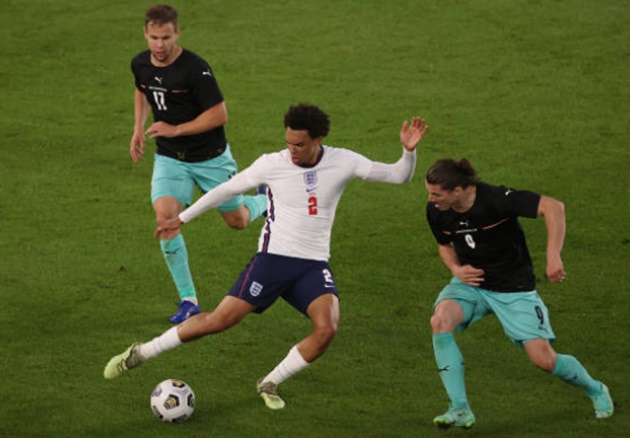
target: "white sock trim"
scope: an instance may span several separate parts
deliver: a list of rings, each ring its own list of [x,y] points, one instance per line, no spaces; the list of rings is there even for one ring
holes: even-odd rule
[[[273,371],[263,378],[263,382],[270,381],[275,384],[279,384],[283,382],[308,366],[310,364],[302,357],[296,345],[289,352],[287,356],[276,366]]]
[[[157,356],[182,344],[177,331],[178,326],[175,326],[165,332],[161,335],[148,342],[141,345],[139,353],[147,360]]]

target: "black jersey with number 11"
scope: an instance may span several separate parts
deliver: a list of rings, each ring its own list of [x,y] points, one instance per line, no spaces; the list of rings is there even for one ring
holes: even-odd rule
[[[213,73],[207,62],[191,51],[184,49],[179,57],[168,66],[158,67],[152,64],[150,52],[147,50],[137,55],[132,61],[131,66],[137,89],[145,95],[152,108],[154,121],[161,121],[173,125],[177,125],[193,120],[206,110],[224,101],[224,99]],[[170,138],[157,137],[157,153],[186,162],[197,162],[211,159],[224,152],[227,144],[223,126],[195,135]]]

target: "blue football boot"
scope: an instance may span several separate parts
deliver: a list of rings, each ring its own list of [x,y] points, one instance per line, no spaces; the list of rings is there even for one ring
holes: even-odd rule
[[[195,315],[200,313],[201,311],[200,307],[192,302],[188,300],[183,300],[178,303],[179,308],[178,312],[170,317],[169,321],[174,324],[178,324]]]

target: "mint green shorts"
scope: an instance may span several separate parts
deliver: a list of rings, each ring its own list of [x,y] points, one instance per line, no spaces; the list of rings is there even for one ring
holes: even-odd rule
[[[500,322],[507,336],[515,343],[522,346],[523,342],[540,338],[555,341],[555,336],[551,327],[547,308],[536,291],[503,293],[495,292],[472,286],[466,285],[454,277],[450,282],[441,292],[435,302],[435,306],[441,301],[447,299],[454,300],[462,307],[464,314],[463,322],[455,330],[462,331],[489,314],[494,314]]]
[[[153,204],[159,198],[166,196],[174,197],[180,201],[184,207],[188,207],[192,202],[195,186],[204,194],[234,176],[238,170],[237,165],[232,156],[228,145],[224,153],[210,160],[192,163],[184,162],[168,157],[156,154],[154,162],[151,186],[151,200]],[[238,195],[216,208],[220,211],[227,212],[238,209],[243,203],[243,195]]]

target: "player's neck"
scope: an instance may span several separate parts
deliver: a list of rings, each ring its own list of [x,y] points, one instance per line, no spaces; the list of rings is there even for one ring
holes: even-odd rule
[[[321,144],[319,144],[317,153],[315,154],[313,159],[312,159],[307,163],[303,163],[299,165],[300,167],[309,168],[316,166],[321,160],[322,156],[323,156],[324,150]]]
[[[462,213],[466,212],[470,210],[474,204],[476,199],[476,185],[470,185],[462,192],[461,197],[458,203],[452,207],[454,211],[459,212],[457,213]]]

